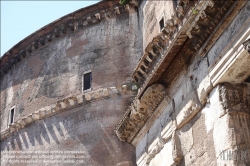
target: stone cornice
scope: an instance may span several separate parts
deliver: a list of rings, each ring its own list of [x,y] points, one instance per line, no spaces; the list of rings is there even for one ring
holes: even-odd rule
[[[80,9],[61,18],[43,27],[19,42],[1,57],[0,62],[0,70],[1,68],[0,77],[1,77],[11,69],[13,65],[19,62],[26,57],[35,52],[47,44],[58,38],[74,32],[81,28],[95,24],[99,22],[104,19],[115,17],[124,13],[129,13],[131,7],[136,7],[138,4],[136,0],[132,0],[129,4],[123,6],[119,4],[119,0],[113,1],[102,1],[96,4]]]
[[[165,95],[165,87],[159,84],[154,84],[147,89],[140,100],[136,98],[135,99],[132,104],[128,108],[123,118],[120,122],[116,128],[115,132],[118,137],[121,141],[132,142],[132,141],[138,132],[154,112],[155,108],[157,108],[163,99]]]
[[[248,44],[249,46],[250,40],[250,18],[248,22],[246,25],[242,25],[243,28],[235,36],[231,39],[231,43],[230,43],[224,48],[222,52],[211,66],[210,65],[209,71],[209,75],[211,79],[213,86],[216,86],[218,83],[227,82],[242,83],[249,75],[248,76],[249,70],[249,68],[245,67],[244,64],[248,66],[249,61],[247,57],[249,57],[249,54],[246,48]],[[242,66],[242,68],[236,68],[236,66]],[[232,73],[230,74],[227,73]],[[230,75],[231,77],[228,76]]]
[[[245,1],[240,2],[234,1],[219,1],[209,0],[207,1],[199,1],[193,6],[186,7],[187,11],[178,9],[178,6],[175,14],[171,19],[167,21],[167,25],[159,35],[155,37],[152,41],[146,48],[145,53],[138,64],[133,75],[133,80],[137,82],[140,86],[140,91],[137,97],[140,98],[140,97],[148,86],[157,82],[161,79],[161,83],[165,83],[166,86],[171,83],[171,82],[181,69],[199,49],[207,49],[203,45],[203,43],[211,45],[209,42],[205,42],[217,27],[229,10],[229,12],[237,3],[237,9],[241,8]],[[165,75],[163,80],[163,74]],[[183,15],[182,13],[178,11],[182,11]]]
[[[172,101],[171,102],[168,96],[165,96],[163,100],[161,101],[156,109],[141,128],[138,132],[137,134],[131,142],[131,143],[133,146],[137,146],[137,145],[140,141],[145,135],[145,132],[146,134],[154,123],[157,118],[162,114],[166,107],[166,105],[170,104]],[[176,126],[175,127],[176,129]]]
[[[133,79],[140,85],[142,85],[149,76],[149,72],[152,71],[157,64],[156,64],[159,59],[161,59],[165,51],[170,48],[173,43],[173,41],[176,37],[179,31],[177,26],[180,26],[181,21],[183,21],[184,17],[184,16],[189,8],[189,4],[188,1],[179,1],[177,8],[176,6],[176,11],[172,16],[172,18],[166,21],[166,25],[163,29],[162,32],[155,37],[153,39],[147,46],[144,54],[141,58],[132,76]]]
[[[137,89],[133,88],[131,83],[126,83],[128,84],[121,84],[116,86],[104,88],[100,88],[96,90],[92,90],[80,95],[74,96],[70,96],[58,101],[53,105],[47,106],[40,109],[20,119],[9,125],[9,127],[2,131],[1,130],[0,140],[2,141],[6,139],[15,133],[26,127],[28,125],[38,120],[39,120],[50,117],[63,111],[65,111],[73,108],[86,103],[93,102],[98,100],[105,99],[108,97],[112,97],[113,95],[120,94],[126,94],[130,95],[135,96],[136,94]]]

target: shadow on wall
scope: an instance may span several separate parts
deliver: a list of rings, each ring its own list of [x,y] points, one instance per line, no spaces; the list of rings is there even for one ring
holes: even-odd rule
[[[101,107],[108,99],[103,100],[105,101],[97,101],[97,103],[91,103],[66,111],[45,119],[34,122],[16,134],[6,140],[1,142],[1,151],[81,151],[84,155],[84,160],[87,165],[115,165],[120,162],[128,161],[131,165],[135,165],[135,151],[132,145],[120,142],[114,133],[114,126],[121,120],[118,117],[122,116],[122,112],[120,108],[113,106],[115,108],[110,109],[111,106],[107,107]]]

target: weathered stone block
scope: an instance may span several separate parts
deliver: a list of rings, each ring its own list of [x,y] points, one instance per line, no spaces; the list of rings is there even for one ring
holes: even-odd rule
[[[136,157],[137,161],[140,159],[147,150],[147,144],[148,146],[147,141],[148,133],[146,133],[145,136],[144,136],[136,147]]]
[[[160,166],[169,165],[169,166],[174,164],[175,162],[174,160],[173,162],[172,153],[173,148],[172,145],[172,141],[170,140],[168,141],[167,141],[156,155],[152,159],[149,164],[149,166]]]
[[[177,128],[180,128],[192,119],[197,112],[200,111],[201,107],[201,105],[200,104],[195,102],[191,100],[184,106],[184,107],[177,116],[176,119],[177,124]]]
[[[175,139],[179,139],[181,147],[181,152],[182,150],[183,155],[185,155],[190,151],[193,146],[194,142],[193,137],[193,133],[192,124],[188,123],[187,124],[182,127],[182,128],[177,130],[176,132],[176,136],[177,138]]]
[[[32,114],[30,114],[30,115],[26,117],[26,124],[28,124],[32,122],[33,121]]]
[[[198,86],[197,91],[199,99],[199,101],[200,101],[202,105],[205,105],[206,104],[209,92],[212,90],[213,86],[212,87],[211,81],[209,76],[206,76],[201,82]]]
[[[32,114],[32,119],[34,120],[38,120],[40,118],[39,113],[35,112],[33,113]]]
[[[45,109],[41,109],[40,111],[39,109],[39,115],[40,119],[44,117],[45,117],[46,113],[46,110]]]
[[[89,101],[91,100],[91,95],[89,93],[85,93],[84,95],[86,100]]]
[[[78,95],[77,98],[78,104],[81,104],[83,101],[83,96],[82,95]]]
[[[216,153],[216,157],[219,158],[220,153],[225,150],[228,149],[232,148],[232,147],[236,146],[236,135],[234,128],[229,128],[230,120],[230,115],[226,114],[217,121],[216,121],[213,132],[214,140],[215,149]]]
[[[176,128],[175,122],[173,121],[169,121],[165,126],[165,128],[164,126],[161,132],[161,135],[164,140],[169,140],[171,138],[172,134]]]

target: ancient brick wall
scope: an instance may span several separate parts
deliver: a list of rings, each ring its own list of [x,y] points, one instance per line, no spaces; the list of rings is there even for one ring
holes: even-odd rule
[[[112,18],[94,25],[90,26],[58,39],[47,45],[14,66],[1,80],[1,110],[5,110],[2,117],[1,123],[2,128],[7,127],[7,119],[8,110],[15,105],[16,111],[15,120],[23,116],[33,112],[44,106],[53,104],[58,100],[71,95],[82,94],[82,76],[85,71],[92,70],[92,88],[97,89],[101,87],[106,87],[115,86],[130,81],[132,72],[135,67],[140,55],[138,48],[138,40],[136,30],[137,30],[136,13],[131,16],[125,14],[116,18]]]
[[[135,161],[134,146],[120,142],[114,134],[114,127],[120,120],[123,115],[124,106],[130,102],[129,97],[131,95],[120,96],[122,95],[113,95],[113,96],[96,101],[83,104],[55,115],[35,122],[26,127],[4,141],[1,142],[1,151],[31,151],[35,153],[37,151],[44,151],[47,153],[50,151],[58,151],[62,152],[79,151],[81,155],[85,156],[80,158],[84,160],[84,162],[78,165],[95,165],[93,166],[101,165],[110,166],[118,164],[131,165],[135,165]],[[51,163],[43,164],[45,163],[36,163],[36,165],[51,165]],[[10,162],[9,165],[16,165]],[[41,152],[37,154],[41,156]],[[7,164],[6,162],[1,164]]]
[[[162,18],[163,18],[164,22],[166,22],[166,20],[170,19],[172,14],[174,13],[174,9],[176,8],[176,3],[173,1],[142,1],[140,6],[139,7],[139,15],[141,19],[140,20],[140,26],[143,38],[143,49],[144,51],[146,47],[153,38],[154,37],[159,34],[160,30],[160,26],[159,23]],[[167,24],[165,23],[164,23],[165,25]]]
[[[65,97],[82,95],[82,79],[84,72],[88,71],[92,72],[91,92],[101,88],[116,87],[119,85],[131,83],[131,76],[140,56],[140,45],[138,29],[138,20],[136,12],[131,8],[130,13],[124,12],[111,17],[104,17],[96,22],[62,36],[43,46],[15,65],[5,74],[1,77],[1,131],[8,129],[10,109],[14,106],[15,110],[14,121],[16,122],[40,109],[54,104]],[[114,127],[122,117],[126,106],[132,99],[133,93],[128,92],[114,96],[108,96],[104,99],[85,103],[74,108],[44,119],[37,121],[26,126],[17,132],[13,133],[7,138],[1,142],[1,151],[30,151],[43,150],[47,151],[51,150],[68,151],[76,150],[81,151],[86,154],[85,165],[123,165],[135,165],[134,149],[131,145],[120,142],[114,134]]]

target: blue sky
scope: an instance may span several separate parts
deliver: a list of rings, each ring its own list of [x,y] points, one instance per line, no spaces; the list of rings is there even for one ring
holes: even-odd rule
[[[91,1],[1,1],[1,56],[16,44],[23,39],[32,33],[46,25],[54,21],[63,16],[81,8],[85,7],[98,2],[93,0]]]

